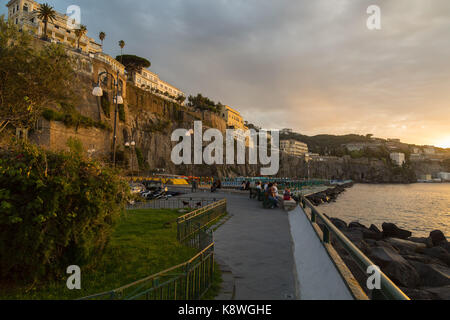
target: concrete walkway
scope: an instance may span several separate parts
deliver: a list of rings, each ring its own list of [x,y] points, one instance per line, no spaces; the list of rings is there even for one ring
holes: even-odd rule
[[[200,193],[184,195],[187,196],[227,198],[228,212],[232,217],[218,229],[214,233],[216,244],[215,250],[217,257],[229,266],[235,278],[236,291],[235,300],[287,300],[298,299],[297,280],[295,276],[295,266],[288,214],[280,209],[272,210],[263,209],[261,202],[249,199],[248,195],[225,193]]]

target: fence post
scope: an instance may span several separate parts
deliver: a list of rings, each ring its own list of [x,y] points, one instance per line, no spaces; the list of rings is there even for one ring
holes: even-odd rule
[[[331,239],[330,238],[330,232],[327,226],[325,225],[324,224],[323,235],[323,242],[329,244]]]
[[[186,290],[185,299],[188,300],[189,300],[189,287],[190,283],[189,279],[190,275],[190,264],[189,262],[186,266],[186,285],[185,292]]]

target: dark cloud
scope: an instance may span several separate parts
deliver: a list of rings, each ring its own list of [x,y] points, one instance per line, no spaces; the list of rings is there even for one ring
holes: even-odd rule
[[[126,41],[126,52],[148,57],[152,62],[152,70],[160,74],[161,78],[192,94],[199,92],[238,109],[250,121],[271,128],[291,127],[306,134],[331,133],[373,133],[379,136],[399,137],[409,142],[426,143],[438,143],[450,135],[448,123],[450,116],[450,41],[450,0],[353,1],[349,0],[213,0],[181,0],[151,1],[145,0],[49,1],[61,12],[70,4],[78,4],[82,9],[83,24],[87,24],[90,36],[96,37],[99,31],[106,31],[105,51],[113,56],[119,53],[117,42],[122,39]],[[366,27],[367,7],[376,2],[382,10],[382,30],[370,32]]]

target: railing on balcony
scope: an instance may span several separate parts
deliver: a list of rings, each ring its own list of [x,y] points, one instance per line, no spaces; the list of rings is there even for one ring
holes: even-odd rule
[[[375,264],[350,241],[327,217],[323,214],[303,195],[300,196],[300,201],[305,213],[310,220],[315,230],[321,238],[326,250],[327,250],[332,258],[334,254],[330,254],[332,240],[336,241],[342,248],[346,250],[363,273],[366,274],[367,270],[370,266],[375,266]],[[410,300],[385,274],[381,272],[381,289],[375,289],[370,291],[371,298],[374,300]],[[348,282],[345,275],[335,261],[334,262],[356,299],[358,299],[352,287]]]

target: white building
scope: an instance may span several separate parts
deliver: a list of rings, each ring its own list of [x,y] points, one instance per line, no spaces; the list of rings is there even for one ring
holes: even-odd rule
[[[406,162],[405,158],[405,154],[403,153],[391,153],[390,156],[391,160],[396,164],[399,166],[401,166]]]
[[[170,100],[175,101],[177,97],[181,96],[185,97],[185,93],[179,89],[165,81],[161,80],[157,74],[152,72],[147,69],[143,69],[139,72],[135,72],[131,75],[131,79],[134,84],[138,87],[144,90],[150,91],[162,97]]]
[[[44,30],[44,24],[38,16],[38,9],[42,5],[32,0],[12,0],[7,3],[8,11],[8,19],[18,26],[19,30],[27,31],[38,37],[42,37]],[[64,44],[74,48],[78,48],[78,40],[75,34],[75,30],[69,20],[69,16],[56,12],[56,19],[48,21],[47,26],[47,35],[51,42]],[[86,53],[95,53],[102,52],[102,46],[93,39],[85,35],[81,37],[79,45],[81,50]]]
[[[360,151],[364,149],[365,148],[367,144],[365,143],[350,143],[345,145],[346,149],[351,152],[356,151]]]
[[[280,150],[285,153],[293,156],[297,156],[299,157],[303,156],[308,153],[308,146],[304,143],[294,140],[281,140],[280,143]]]
[[[440,172],[439,174],[438,172],[438,176],[441,180],[442,178],[442,181],[450,181],[450,173],[448,172]]]
[[[426,146],[423,150],[424,153],[430,155],[436,154],[435,153],[435,148],[431,146]]]

